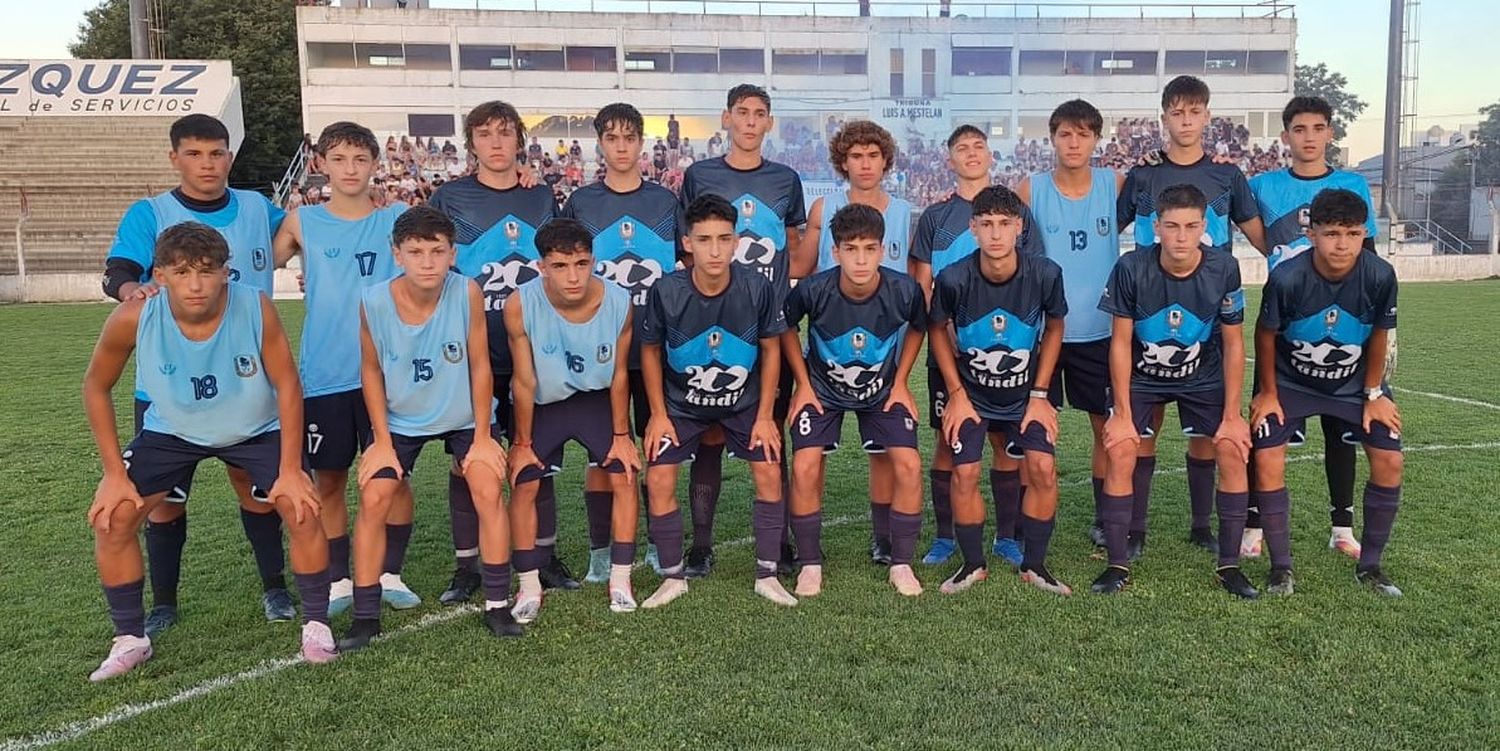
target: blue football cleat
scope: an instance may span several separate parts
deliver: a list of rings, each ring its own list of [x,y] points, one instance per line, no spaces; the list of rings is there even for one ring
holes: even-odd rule
[[[1012,566],[1019,567],[1024,559],[1019,541],[1013,538],[996,538],[992,546],[992,554],[1003,559]]]
[[[925,565],[940,565],[949,561],[955,553],[957,548],[955,539],[939,537],[934,539],[930,547],[921,562]]]

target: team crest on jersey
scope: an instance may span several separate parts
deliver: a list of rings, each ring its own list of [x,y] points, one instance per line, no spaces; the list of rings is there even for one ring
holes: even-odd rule
[[[628,243],[633,240],[635,233],[635,226],[633,222],[629,221],[620,222],[619,229],[619,233],[622,240]]]
[[[249,378],[254,376],[258,372],[258,368],[255,358],[247,354],[239,354],[234,359],[235,371],[237,375],[243,378]]]
[[[175,364],[171,363],[163,363],[157,367],[163,375],[170,375],[174,374],[176,369]]]
[[[1005,331],[1007,324],[1006,316],[998,314],[992,317],[991,322],[991,327],[995,334],[1000,335]]]
[[[601,364],[609,362],[612,358],[613,352],[612,346],[606,343],[598,346],[596,353],[596,361]]]
[[[747,220],[754,216],[756,209],[755,201],[747,198],[740,203],[740,215],[742,220]]]
[[[558,347],[557,343],[553,342],[548,342],[542,345],[542,352],[549,355],[553,354],[557,351]]]
[[[710,350],[716,354],[722,343],[722,333],[715,329],[708,334],[707,340]]]
[[[1324,320],[1325,327],[1330,334],[1337,323],[1339,318],[1339,312],[1337,308],[1331,308],[1325,313]]]
[[[463,359],[463,344],[456,340],[444,343],[442,347],[442,353],[443,357],[447,362],[455,364],[460,363]]]
[[[1169,311],[1167,318],[1171,335],[1175,337],[1179,334],[1183,319],[1183,315],[1181,310],[1174,309]]]
[[[901,252],[901,247],[899,242],[890,242],[887,247],[887,257],[892,260],[896,260],[900,258]]]
[[[866,335],[862,332],[856,331],[851,336],[851,344],[855,352],[856,356],[861,356],[867,342]]]
[[[1109,233],[1109,221],[1107,217],[1098,217],[1096,221],[1096,231],[1101,236],[1107,236]]]
[[[504,225],[504,232],[507,239],[513,247],[517,245],[520,237],[521,231],[519,222],[515,220],[507,220]]]
[[[255,248],[252,252],[252,266],[257,271],[264,271],[267,266],[267,261],[266,250],[263,248]]]
[[[329,259],[336,259],[341,253],[341,248],[337,247],[328,247],[323,250],[323,255]]]

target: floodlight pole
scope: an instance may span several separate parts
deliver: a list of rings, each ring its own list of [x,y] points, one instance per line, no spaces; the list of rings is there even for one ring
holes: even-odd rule
[[[131,47],[131,56],[136,59],[151,59],[151,54],[149,40],[149,14],[147,6],[147,0],[129,0],[129,24]]]
[[[1401,121],[1403,52],[1404,0],[1391,0],[1388,39],[1388,65],[1386,87],[1384,150],[1382,164],[1382,215],[1394,222],[1400,188],[1400,171],[1399,158]]]

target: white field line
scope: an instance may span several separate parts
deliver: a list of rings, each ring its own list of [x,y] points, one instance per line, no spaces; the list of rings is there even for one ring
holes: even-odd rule
[[[166,708],[215,693],[242,683],[266,677],[303,663],[300,655],[267,660],[246,670],[209,679],[170,696],[152,701],[124,705],[103,714],[30,736],[0,740],[0,751],[29,751],[76,740],[99,730],[155,710]],[[428,614],[417,621],[377,637],[377,642],[392,640],[477,612],[477,606],[465,605]],[[839,516],[824,521],[824,527],[842,526],[866,518],[862,516]],[[719,549],[746,546],[753,543],[753,536],[718,543]]]
[[[1477,407],[1500,411],[1500,404],[1432,392],[1421,391],[1399,386],[1393,386],[1394,391],[1406,393]]]

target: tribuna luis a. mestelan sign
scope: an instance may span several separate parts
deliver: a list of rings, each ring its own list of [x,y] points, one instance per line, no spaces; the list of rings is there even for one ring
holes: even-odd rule
[[[0,60],[0,116],[136,115],[161,117],[199,112],[214,114],[220,110],[233,85],[231,65],[225,61],[150,60]]]

